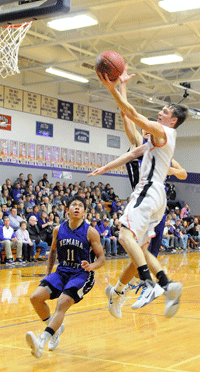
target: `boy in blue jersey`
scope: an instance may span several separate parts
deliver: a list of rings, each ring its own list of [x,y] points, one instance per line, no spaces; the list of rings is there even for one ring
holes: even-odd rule
[[[48,341],[48,349],[52,351],[58,346],[60,340],[60,336],[64,329],[63,319],[66,311],[74,304],[82,300],[83,296],[91,290],[94,284],[94,271],[102,266],[105,262],[105,258],[100,241],[99,233],[91,226],[84,221],[86,210],[86,204],[84,199],[79,196],[74,196],[69,200],[68,205],[69,221],[65,221],[53,230],[53,240],[47,266],[47,276],[41,281],[39,286],[34,292],[31,297],[32,304],[39,317],[48,325],[38,339],[32,331],[27,332],[26,340],[31,349],[32,354],[37,358],[41,357],[44,346]],[[49,307],[45,300],[58,298],[57,305],[54,315],[51,317]],[[55,273],[51,273],[56,260],[57,253],[59,264]],[[94,256],[98,258],[93,262]]]

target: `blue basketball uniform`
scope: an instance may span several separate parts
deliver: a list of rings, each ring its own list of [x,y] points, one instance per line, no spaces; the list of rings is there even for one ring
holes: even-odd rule
[[[57,236],[57,253],[59,264],[55,273],[52,273],[44,278],[41,282],[40,285],[46,288],[50,293],[50,299],[58,298],[61,293],[67,294],[74,299],[75,303],[80,301],[83,297],[83,295],[90,291],[94,284],[94,271],[85,271],[81,266],[81,261],[85,260],[89,262],[92,262],[94,258],[94,252],[90,250],[90,244],[87,238],[87,234],[89,226],[85,221],[77,228],[73,230],[69,227],[69,222],[64,221],[59,228]]]
[[[155,237],[151,239],[148,249],[155,257],[157,257],[159,252],[160,247],[163,234],[164,227],[165,225],[166,215],[165,213],[162,219],[159,224],[155,227]],[[142,156],[137,159],[134,159],[134,160],[127,163],[126,164],[128,175],[131,185],[131,186],[134,191],[135,186],[137,185],[139,181],[139,177],[140,169],[143,157]],[[144,138],[143,140],[143,145],[147,142]]]

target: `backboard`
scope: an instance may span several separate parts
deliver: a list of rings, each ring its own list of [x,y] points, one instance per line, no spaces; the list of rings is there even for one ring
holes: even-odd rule
[[[46,18],[50,19],[56,17],[63,16],[70,11],[70,6],[71,0],[22,0],[18,1],[14,0],[0,0],[0,26],[4,26],[10,24],[21,24],[25,22],[29,22]]]

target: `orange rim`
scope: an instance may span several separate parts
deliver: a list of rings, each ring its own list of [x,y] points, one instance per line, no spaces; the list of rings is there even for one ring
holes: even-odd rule
[[[26,27],[30,24],[34,23],[33,22],[32,20],[31,22],[28,22],[23,24],[13,25],[9,25],[3,26],[1,27],[6,29],[7,28],[20,28],[21,26]]]

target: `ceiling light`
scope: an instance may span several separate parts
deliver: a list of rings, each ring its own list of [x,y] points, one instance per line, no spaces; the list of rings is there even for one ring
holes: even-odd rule
[[[164,1],[159,1],[158,5],[169,12],[185,11],[186,10],[196,9],[200,8],[200,1],[198,0],[175,0],[177,1],[171,0],[162,0]]]
[[[51,68],[47,68],[46,71],[47,72],[52,74],[55,75],[66,78],[67,79],[68,79],[83,83],[88,83],[89,81],[89,80],[78,75],[73,74],[69,72],[64,71],[50,67]]]
[[[183,59],[180,55],[172,54],[170,55],[155,56],[153,57],[143,58],[142,57],[140,61],[145,64],[150,65],[164,64],[168,63],[177,62],[183,61]]]
[[[86,14],[80,14],[78,15],[70,16],[63,18],[56,19],[48,22],[47,25],[50,27],[59,31],[64,31],[74,29],[91,26],[94,25],[98,24],[98,22],[95,18],[90,15]]]

